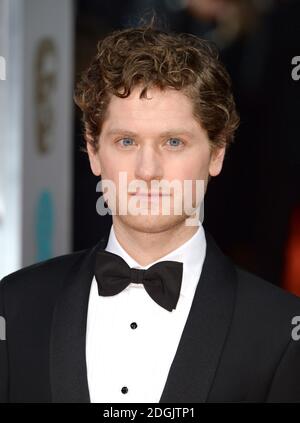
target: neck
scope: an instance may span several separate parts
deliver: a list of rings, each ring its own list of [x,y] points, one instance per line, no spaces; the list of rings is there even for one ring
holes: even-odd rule
[[[198,229],[198,226],[187,226],[184,221],[173,227],[163,231],[155,233],[139,231],[130,227],[129,227],[118,220],[114,220],[113,225],[115,234],[118,241],[124,250],[138,263],[142,266],[146,266],[151,263],[157,260],[176,249],[186,242],[195,234]]]

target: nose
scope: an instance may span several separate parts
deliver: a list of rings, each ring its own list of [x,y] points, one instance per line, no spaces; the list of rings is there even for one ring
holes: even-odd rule
[[[160,180],[163,176],[163,165],[159,154],[153,146],[147,145],[149,146],[144,146],[138,151],[136,159],[135,168],[135,179],[141,179],[147,182],[156,179]]]

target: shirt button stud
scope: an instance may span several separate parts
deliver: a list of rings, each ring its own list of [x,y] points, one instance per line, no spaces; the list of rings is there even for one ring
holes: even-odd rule
[[[132,322],[130,325],[130,326],[132,329],[136,329],[137,327],[137,323],[136,322]]]
[[[128,392],[128,389],[125,385],[124,387],[122,387],[121,391],[124,395],[125,394]]]

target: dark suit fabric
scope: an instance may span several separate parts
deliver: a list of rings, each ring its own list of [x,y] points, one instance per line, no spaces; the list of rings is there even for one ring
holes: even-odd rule
[[[300,314],[300,299],[241,269],[222,253],[211,236],[206,231],[207,251],[201,275],[192,304],[160,401],[162,403],[243,402],[300,402],[300,342],[292,339],[292,318]],[[86,368],[85,345],[86,327],[89,293],[94,270],[95,252],[100,248],[106,248],[107,235],[97,245],[90,249],[52,259],[23,269],[4,278],[0,285],[0,314],[6,318],[6,341],[0,341],[0,402],[90,402]]]

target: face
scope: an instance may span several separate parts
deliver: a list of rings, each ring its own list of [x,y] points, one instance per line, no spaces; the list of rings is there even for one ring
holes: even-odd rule
[[[225,151],[224,147],[211,152],[208,136],[205,131],[194,117],[192,103],[182,92],[171,89],[161,90],[157,88],[148,89],[146,98],[139,98],[141,87],[136,87],[126,99],[113,96],[108,107],[106,118],[103,123],[97,152],[88,144],[88,153],[92,171],[97,176],[101,176],[103,180],[111,180],[116,185],[116,214],[113,213],[113,222],[118,223],[139,231],[149,233],[162,232],[184,223],[188,216],[182,207],[183,211],[181,215],[174,213],[176,202],[183,202],[183,197],[176,194],[174,190],[169,191],[169,197],[171,208],[167,216],[162,211],[163,197],[141,197],[142,203],[136,203],[139,197],[133,195],[140,189],[129,192],[129,184],[134,180],[142,181],[149,192],[154,191],[151,187],[152,182],[165,180],[169,182],[176,180],[183,188],[185,180],[192,181],[192,204],[196,207],[196,180],[204,181],[205,190],[207,185],[208,176],[217,176],[221,170]],[[136,215],[131,213],[125,214],[119,214],[119,172],[125,172],[128,185],[122,191],[125,195],[128,203],[140,205],[149,213]],[[158,213],[150,214],[151,203],[157,201]]]

